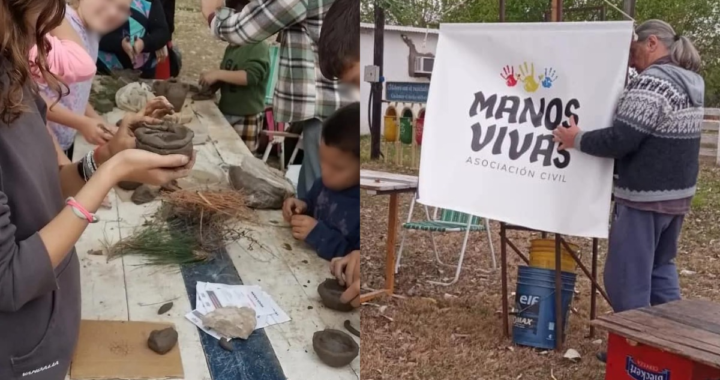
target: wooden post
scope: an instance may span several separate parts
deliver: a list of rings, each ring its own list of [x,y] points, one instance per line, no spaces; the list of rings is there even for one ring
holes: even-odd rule
[[[552,22],[555,22],[562,21],[563,15],[563,0],[551,0],[551,12],[550,17]]]
[[[635,16],[635,6],[636,0],[624,0],[623,3],[623,11],[630,16],[634,18]]]

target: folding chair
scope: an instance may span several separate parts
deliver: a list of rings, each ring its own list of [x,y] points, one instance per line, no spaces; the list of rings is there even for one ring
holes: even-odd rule
[[[468,238],[471,231],[486,231],[490,249],[493,264],[492,268],[494,271],[497,267],[494,249],[492,241],[489,221],[476,216],[446,209],[435,208],[432,219],[427,206],[423,206],[425,210],[426,220],[424,221],[412,222],[412,216],[417,196],[416,194],[412,200],[407,220],[402,226],[403,229],[401,242],[395,266],[395,272],[397,275],[399,268],[401,259],[407,230],[413,230],[428,231],[430,234],[436,261],[440,264],[448,266],[452,266],[441,261],[434,237],[434,232],[465,232],[461,251],[454,278],[451,282],[447,283],[434,281],[429,281],[431,284],[448,286],[455,284],[459,278],[464,258]]]

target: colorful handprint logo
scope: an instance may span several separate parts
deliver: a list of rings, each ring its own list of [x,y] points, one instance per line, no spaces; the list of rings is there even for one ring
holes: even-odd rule
[[[503,68],[503,72],[501,73],[501,77],[506,80],[506,83],[508,87],[514,87],[517,83],[517,79],[515,75],[514,68],[513,66],[508,65]]]
[[[546,68],[545,70],[545,74],[540,76],[539,78],[541,81],[543,87],[547,88],[551,88],[557,77],[555,70],[552,68]]]
[[[523,64],[519,65],[516,70],[514,66],[506,65],[500,75],[505,80],[507,87],[512,87],[516,86],[518,82],[522,82],[524,90],[529,93],[535,93],[541,86],[544,88],[551,88],[557,79],[557,72],[552,68],[546,68],[542,74],[536,76],[534,63],[523,62]]]

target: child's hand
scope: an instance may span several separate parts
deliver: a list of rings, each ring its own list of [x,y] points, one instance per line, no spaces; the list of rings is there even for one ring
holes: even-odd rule
[[[344,257],[339,257],[333,258],[330,264],[330,268],[331,274],[335,276],[340,285],[344,286],[352,284],[359,278],[360,272],[360,251],[358,250],[352,252]]]
[[[309,216],[303,215],[293,215],[290,222],[292,227],[292,234],[294,238],[300,240],[304,241],[309,233],[314,229],[318,222],[313,218]]]
[[[104,123],[96,119],[89,117],[84,117],[83,122],[77,129],[88,142],[95,145],[101,145],[111,140],[113,136],[112,134],[116,128],[114,126],[112,130],[105,126]]]
[[[122,41],[122,46],[123,50],[127,55],[130,58],[131,62],[135,62],[135,52],[133,46],[132,46],[128,37],[125,37]]]
[[[200,85],[207,86],[211,86],[220,80],[219,79],[219,78],[221,70],[211,70],[205,72],[201,74],[199,81]]]
[[[303,201],[293,197],[294,198],[289,198],[285,200],[283,206],[282,210],[283,214],[283,217],[286,222],[290,222],[293,215],[299,214],[303,214],[307,208],[307,204]]]

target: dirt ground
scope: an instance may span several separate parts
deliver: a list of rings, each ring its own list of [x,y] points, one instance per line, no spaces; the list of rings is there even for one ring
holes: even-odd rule
[[[202,71],[219,68],[220,63],[226,44],[212,36],[200,11],[200,2],[196,0],[177,0],[176,4],[174,42],[178,45],[181,52],[183,65],[180,77],[189,81],[196,81]]]
[[[376,300],[362,307],[362,336],[361,377],[367,380],[415,380],[578,379],[597,380],[604,379],[604,366],[594,358],[595,353],[605,348],[606,335],[600,330],[593,339],[588,337],[590,282],[583,276],[579,276],[576,294],[573,302],[566,348],[577,349],[583,358],[575,364],[563,358],[562,354],[515,346],[508,340],[502,338],[501,305],[501,287],[499,270],[488,275],[482,271],[491,267],[490,253],[485,233],[471,233],[460,282],[450,287],[429,286],[427,280],[450,280],[454,274],[453,269],[439,268],[432,257],[432,245],[427,233],[409,232],[401,267],[395,283],[397,298]],[[716,287],[720,270],[720,167],[702,164],[698,194],[693,203],[693,211],[686,217],[677,264],[682,273],[681,284],[684,297],[709,299],[720,302],[720,288]],[[361,200],[362,265],[363,287],[367,289],[380,289],[384,282],[384,257],[387,226],[387,197],[363,194]],[[436,240],[445,262],[457,263],[463,234],[447,234]],[[415,170],[369,160],[369,139],[363,139],[363,168],[411,174],[417,174]],[[513,232],[509,236],[522,250],[529,249],[531,233]],[[510,252],[510,292],[514,290],[516,266],[522,261]],[[399,217],[403,222],[407,216],[411,195],[402,195]],[[591,239],[570,239],[581,247],[581,252],[591,253]],[[499,259],[499,224],[491,224],[498,261]],[[601,241],[599,266],[601,274],[606,252],[606,243]],[[609,313],[610,307],[598,296],[599,313]],[[415,220],[422,218],[421,211],[416,208]]]

